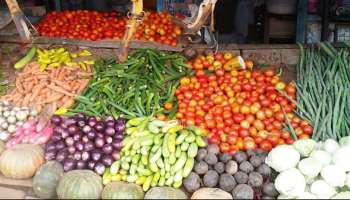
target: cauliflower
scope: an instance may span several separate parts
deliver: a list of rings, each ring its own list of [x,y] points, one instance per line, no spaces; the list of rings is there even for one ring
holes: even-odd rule
[[[298,170],[299,168],[300,172],[306,176],[308,180],[313,178],[315,177],[321,172],[322,168],[322,164],[315,159],[316,158],[308,157],[310,158],[306,158],[300,161],[298,165]]]
[[[341,192],[333,196],[332,199],[350,199],[350,191],[344,191],[346,192]]]
[[[332,154],[339,149],[339,144],[333,139],[327,139],[324,143],[323,148],[325,151],[331,154]]]
[[[305,192],[301,193],[300,195],[298,195],[297,199],[317,199],[319,198],[315,195],[309,192]]]
[[[297,197],[297,196],[305,191],[306,183],[304,177],[301,173],[300,171],[295,168],[291,168],[281,173],[276,177],[275,182],[275,187],[278,192],[289,197]]]
[[[293,168],[296,166],[300,159],[300,154],[290,145],[281,145],[271,150],[266,159],[265,163],[278,172],[282,172],[289,169]]]
[[[334,187],[342,187],[345,185],[346,177],[346,173],[343,168],[340,167],[336,165],[330,165],[326,166],[322,169],[321,174],[322,178],[330,185]]]
[[[293,147],[299,152],[302,157],[306,157],[310,155],[310,154],[315,148],[317,143],[314,140],[310,139],[302,139],[294,142]]]
[[[341,138],[339,142],[340,146],[349,146],[350,144],[350,136],[346,136],[346,137]]]
[[[318,198],[323,199],[328,199],[333,196],[336,192],[335,188],[334,188],[328,184],[323,180],[316,180],[311,186],[311,192],[317,196]]]
[[[350,154],[350,146],[346,146],[339,148],[333,155],[333,163],[334,163],[339,166],[343,168],[346,172],[350,171],[350,159],[348,159],[348,157]]]
[[[313,151],[310,155],[311,158],[314,158],[321,163],[322,163],[323,166],[329,165],[331,163],[332,159],[331,155],[327,152],[322,150],[315,150],[317,151]]]

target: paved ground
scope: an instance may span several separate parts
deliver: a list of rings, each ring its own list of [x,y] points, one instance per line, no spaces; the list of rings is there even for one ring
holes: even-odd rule
[[[17,180],[5,178],[4,176],[0,174],[0,199],[37,199],[32,189],[32,179],[24,180]]]

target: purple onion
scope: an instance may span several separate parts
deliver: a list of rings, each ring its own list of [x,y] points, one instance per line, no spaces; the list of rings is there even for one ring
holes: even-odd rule
[[[107,144],[102,147],[102,151],[106,154],[108,154],[108,155],[112,153],[113,149],[113,146],[111,144]]]
[[[81,160],[82,157],[81,152],[77,152],[79,151],[76,152],[73,154],[74,160]]]
[[[102,138],[104,138],[104,134],[102,133],[97,133],[97,137]]]
[[[90,141],[88,137],[87,136],[83,136],[81,140],[82,140],[83,143],[86,143]]]
[[[114,128],[112,127],[107,127],[104,132],[106,135],[110,136],[114,136],[114,135],[116,132]]]
[[[73,135],[73,140],[76,141],[80,141],[82,138],[82,134],[79,132]]]
[[[102,175],[103,175],[104,172],[106,168],[105,167],[102,163],[96,163],[94,167],[94,170],[97,174]]]
[[[101,161],[103,165],[104,164],[106,166],[111,166],[113,162],[113,158],[109,155],[105,155],[105,157],[104,155]]]
[[[96,132],[92,130],[93,131],[88,132],[86,136],[90,139],[92,140],[97,136]]]
[[[69,159],[69,158],[65,160],[63,164],[64,171],[67,171],[74,170],[76,166],[76,161],[72,159]]]
[[[72,137],[67,137],[65,140],[66,145],[69,146],[73,146],[74,145],[74,141]]]
[[[72,154],[74,154],[76,152],[76,148],[73,146],[71,146],[67,148],[69,155]]]
[[[115,121],[113,120],[109,120],[111,121],[107,121],[106,124],[108,127],[114,127],[115,125]]]
[[[111,116],[107,116],[109,117],[104,118],[104,122],[106,122],[106,123],[110,121],[113,121],[114,123],[115,119]]]
[[[119,151],[113,151],[111,155],[114,160],[119,160],[120,159],[120,155]]]
[[[82,129],[82,131],[86,134],[92,130],[91,126],[87,125],[85,125]]]
[[[99,137],[95,139],[95,146],[98,148],[102,148],[105,143],[104,139]]]
[[[86,169],[87,165],[88,164],[84,161],[81,160],[77,161],[76,168],[77,169]]]
[[[57,115],[53,115],[51,118],[51,121],[54,125],[59,126],[61,124],[62,120],[62,118],[61,117]]]
[[[75,117],[70,117],[66,118],[64,121],[63,119],[63,124],[68,127],[72,125],[74,125],[78,122],[77,121]]]
[[[84,144],[84,151],[89,151],[87,152],[94,150],[95,148],[95,146],[93,142],[90,141]]]
[[[99,161],[100,160],[102,156],[102,152],[98,151],[100,150],[95,150],[91,153],[91,157],[93,161]]]
[[[120,140],[114,140],[112,143],[112,145],[114,149],[119,151],[120,149],[121,151],[122,145],[122,141]]]
[[[87,123],[83,120],[79,120],[77,123],[78,126],[80,127],[84,127],[86,124]]]
[[[54,133],[50,139],[51,142],[55,142],[63,139],[62,138],[62,137],[60,133]]]
[[[48,151],[52,150],[56,150],[56,146],[54,142],[50,142],[52,143],[47,144],[45,150]]]
[[[55,143],[57,151],[58,150],[60,150],[66,147],[65,143],[63,142],[65,141],[60,140],[62,141],[58,141]]]
[[[85,121],[86,119],[86,117],[84,113],[79,113],[75,115],[75,118],[81,120]]]
[[[81,155],[81,160],[86,161],[88,161],[90,159],[90,155],[87,151],[83,151]]]
[[[56,155],[56,150],[49,150],[45,152],[45,159],[46,161],[53,160],[55,159]]]
[[[64,139],[68,137],[69,136],[69,132],[66,130],[65,130],[61,133],[61,137]]]
[[[93,161],[88,161],[87,166],[88,164],[88,169],[93,170],[94,170],[95,164],[97,164]]]
[[[105,127],[105,125],[101,122],[97,122],[97,123],[94,127],[95,130],[99,132],[103,132],[103,131]]]
[[[119,140],[123,140],[123,135],[119,134],[116,134],[114,137],[114,139]]]
[[[68,153],[67,149],[62,149],[64,150],[59,151],[56,156],[56,160],[60,162],[62,162],[66,159],[68,158]]]
[[[105,140],[107,144],[111,144],[113,142],[113,138],[111,136],[107,136],[106,135]]]
[[[92,127],[94,127],[97,123],[97,119],[94,117],[89,117],[88,120],[88,125]]]
[[[84,143],[80,141],[79,141],[75,144],[75,148],[79,151],[83,151],[84,149]]]
[[[65,128],[61,127],[62,126],[58,126],[54,128],[54,132],[55,134],[59,134],[60,135],[64,130],[65,132]]]
[[[78,133],[79,129],[76,125],[70,125],[68,128],[68,132],[70,135],[74,135],[74,134]]]
[[[115,127],[115,131],[119,134],[123,134],[126,128],[126,124],[122,123],[124,124],[116,124]]]

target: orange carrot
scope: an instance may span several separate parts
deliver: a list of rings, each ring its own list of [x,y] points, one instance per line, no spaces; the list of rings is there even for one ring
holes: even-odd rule
[[[64,103],[64,105],[62,105],[62,107],[67,108],[69,108],[74,105],[75,102],[73,98],[70,98],[69,100]]]
[[[75,94],[74,94],[70,92],[69,92],[62,88],[58,86],[50,85],[47,86],[47,87],[55,91],[63,94],[69,96],[73,97],[77,95]]]

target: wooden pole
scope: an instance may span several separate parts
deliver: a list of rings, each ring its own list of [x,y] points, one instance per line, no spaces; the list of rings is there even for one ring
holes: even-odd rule
[[[9,8],[9,10],[11,14],[12,19],[14,22],[21,38],[23,42],[27,42],[30,41],[31,35],[29,30],[23,13],[19,7],[19,6],[16,0],[6,0],[6,2]]]

